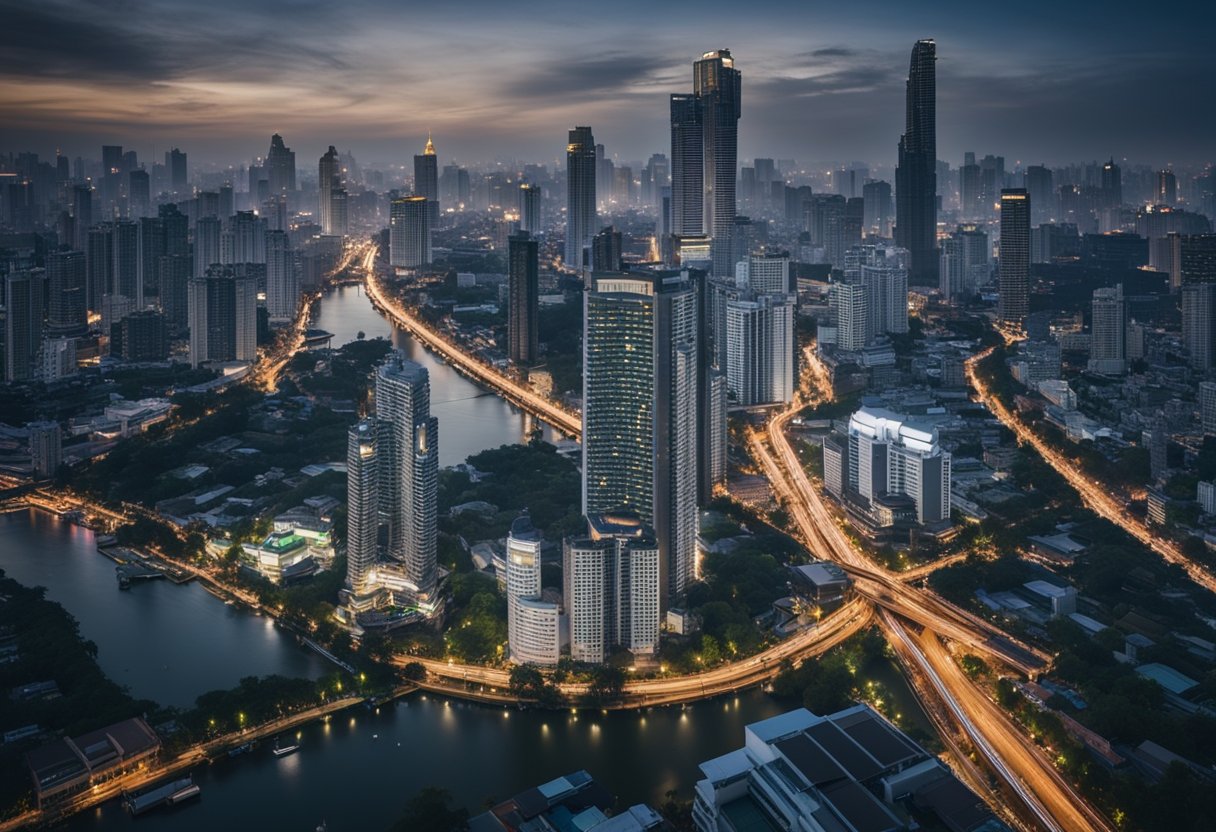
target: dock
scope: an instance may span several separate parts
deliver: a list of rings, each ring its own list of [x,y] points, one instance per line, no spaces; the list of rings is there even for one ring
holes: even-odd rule
[[[201,790],[193,783],[192,775],[186,775],[125,796],[124,803],[130,814],[136,816],[162,805],[172,805],[198,795]]]

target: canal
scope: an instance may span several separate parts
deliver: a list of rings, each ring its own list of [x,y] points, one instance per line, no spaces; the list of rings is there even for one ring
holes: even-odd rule
[[[312,831],[324,820],[328,830],[387,830],[411,795],[425,786],[440,785],[472,812],[523,789],[586,768],[626,805],[645,801],[659,806],[672,788],[687,800],[699,775],[698,763],[741,746],[744,726],[791,707],[755,689],[735,697],[645,712],[582,713],[504,710],[414,693],[375,712],[358,707],[302,729],[298,753],[276,759],[267,743],[245,755],[194,770],[202,801],[132,819],[116,801],[70,819],[59,828],[74,830],[163,830],[266,829]],[[242,676],[271,674],[316,677],[329,668],[262,617],[224,604],[197,586],[150,582],[119,592],[112,562],[96,552],[92,533],[44,514],[21,512],[0,516],[0,568],[25,585],[40,585],[80,621],[83,636],[96,642],[101,668],[135,695],[174,705],[189,705],[200,692],[234,685]],[[483,449],[522,440],[531,425],[527,416],[479,388],[389,325],[372,307],[358,286],[338,288],[322,300],[314,324],[334,334],[336,346],[358,337],[387,337],[430,370],[433,408],[441,423],[441,463],[449,466]]]

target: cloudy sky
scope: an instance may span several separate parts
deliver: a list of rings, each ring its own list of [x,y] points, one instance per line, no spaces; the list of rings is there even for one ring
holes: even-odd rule
[[[957,164],[966,149],[1030,163],[1087,160],[1111,155],[1152,164],[1202,162],[1216,158],[1216,54],[1210,43],[1216,20],[1212,5],[1024,0],[1018,4],[852,0],[777,2],[630,0],[511,2],[383,0],[0,0],[0,149],[98,155],[100,143],[122,144],[148,154],[178,144],[197,162],[237,161],[265,152],[271,132],[280,131],[303,164],[334,144],[372,163],[405,162],[432,129],[440,156],[465,162],[494,159],[555,160],[564,149],[567,128],[588,123],[610,154],[625,161],[667,151],[667,95],[691,87],[691,60],[707,49],[729,46],[744,77],[739,156],[892,163],[903,117],[903,82],[912,41],[931,36],[938,41],[938,156]]]

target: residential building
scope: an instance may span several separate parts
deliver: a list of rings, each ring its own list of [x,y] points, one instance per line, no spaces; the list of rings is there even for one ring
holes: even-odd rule
[[[299,302],[299,284],[295,266],[294,254],[291,249],[289,237],[286,231],[267,231],[265,236],[266,256],[266,309],[271,322],[285,323],[294,319]]]
[[[795,299],[790,295],[744,293],[739,299],[727,301],[725,312],[725,367],[729,389],[738,403],[745,406],[787,403],[792,400],[796,384]]]
[[[379,557],[378,536],[380,508],[379,499],[380,473],[379,466],[380,456],[377,444],[381,431],[375,419],[364,419],[348,430],[347,459],[347,567],[346,586],[356,595],[364,595],[368,588],[368,579]]]
[[[512,362],[523,365],[535,363],[539,357],[539,322],[538,299],[539,295],[538,242],[525,232],[510,236],[508,244],[508,292],[507,296],[508,312],[507,318],[508,356]]]
[[[848,462],[847,487],[856,492],[870,505],[886,495],[903,495],[914,501],[917,523],[926,524],[949,521],[951,506],[951,455],[940,447],[936,428],[920,424],[903,416],[881,408],[863,407],[852,415],[848,424]]]
[[[5,277],[4,284],[5,288],[4,297],[6,305],[4,349],[5,369],[4,379],[9,382],[30,380],[35,376],[35,363],[41,346],[43,330],[43,303],[45,279],[43,269],[10,273]]]
[[[217,266],[209,268],[205,277],[193,279],[188,282],[188,306],[190,333],[190,361],[193,368],[209,362],[239,361],[253,363],[257,357],[257,279],[246,272],[232,267]]]
[[[1093,293],[1091,327],[1091,345],[1088,371],[1108,375],[1122,375],[1126,370],[1126,311],[1121,284],[1115,287],[1096,289]]]
[[[55,421],[40,421],[27,424],[26,428],[29,435],[29,441],[32,473],[36,479],[47,479],[54,476],[62,463],[62,432],[59,423]]]
[[[543,541],[541,533],[533,525],[526,512],[513,521],[506,543],[506,585],[509,657],[515,663],[555,666],[560,658],[562,617],[559,603],[543,599],[541,550]]]

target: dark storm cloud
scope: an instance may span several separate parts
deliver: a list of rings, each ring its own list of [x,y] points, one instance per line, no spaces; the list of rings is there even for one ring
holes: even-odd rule
[[[252,70],[273,70],[302,65],[333,71],[350,69],[343,57],[305,42],[300,35],[321,30],[331,35],[339,24],[331,9],[321,4],[302,3],[294,5],[290,15],[266,15],[258,4],[208,3],[209,14],[199,16],[200,6],[179,7],[174,3],[103,2],[82,6],[77,4],[0,2],[0,74],[29,77],[163,81],[200,71],[238,74]]]
[[[809,53],[810,57],[818,59],[827,58],[844,58],[851,57],[857,54],[856,50],[846,47],[838,46],[816,49]]]
[[[538,65],[530,66],[520,74],[505,81],[500,88],[503,94],[543,103],[552,99],[592,96],[604,94],[618,94],[626,87],[642,82],[653,80],[658,73],[672,68],[672,61],[660,55],[648,56],[635,53],[616,53],[583,57],[565,57],[545,60]]]

